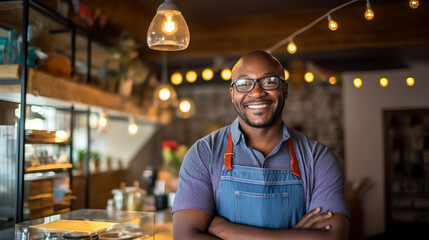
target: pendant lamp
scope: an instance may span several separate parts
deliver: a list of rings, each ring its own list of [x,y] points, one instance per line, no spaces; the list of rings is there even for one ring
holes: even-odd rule
[[[162,56],[162,69],[161,84],[155,89],[154,96],[154,104],[163,108],[166,108],[170,106],[176,107],[174,106],[177,105],[177,94],[175,90],[172,85],[168,83],[167,78],[167,53],[163,51]]]
[[[172,0],[166,0],[158,7],[157,12],[150,25],[147,34],[147,43],[150,48],[155,50],[164,51],[180,51],[185,49],[189,46],[190,36],[189,30],[187,24],[178,7],[174,4]]]

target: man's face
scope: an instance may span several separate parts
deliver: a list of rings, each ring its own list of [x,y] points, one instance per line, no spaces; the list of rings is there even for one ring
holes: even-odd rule
[[[230,86],[230,94],[237,113],[242,120],[248,125],[252,127],[261,128],[270,126],[277,120],[281,119],[281,116],[288,90],[286,83],[281,80],[278,88],[274,90],[266,91],[260,88],[259,83],[256,83],[252,91],[245,93],[241,93],[236,90],[235,86]],[[253,55],[244,58],[237,63],[233,70],[232,77],[232,81],[241,78],[252,79],[256,79],[267,76],[283,76],[283,68],[270,59],[259,55]]]

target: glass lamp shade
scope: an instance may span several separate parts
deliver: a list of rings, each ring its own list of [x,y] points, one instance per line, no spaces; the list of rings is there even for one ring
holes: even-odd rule
[[[152,49],[162,51],[178,51],[186,49],[188,47],[190,40],[190,35],[188,27],[186,22],[180,11],[178,10],[176,5],[170,0],[166,0],[158,9],[157,12],[150,25],[147,34],[147,42],[148,46]]]

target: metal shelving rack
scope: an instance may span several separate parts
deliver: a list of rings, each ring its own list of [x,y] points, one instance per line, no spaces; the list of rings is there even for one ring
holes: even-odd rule
[[[91,69],[91,44],[92,40],[91,36],[82,29],[56,13],[50,10],[46,7],[35,1],[31,0],[11,1],[9,0],[0,2],[0,10],[4,5],[21,4],[22,8],[21,37],[22,38],[21,45],[22,52],[21,57],[21,63],[19,79],[0,79],[0,85],[20,85],[20,98],[14,100],[20,104],[20,117],[18,120],[17,129],[16,164],[16,180],[15,213],[13,218],[15,224],[24,221],[23,207],[24,203],[24,197],[25,153],[25,130],[26,110],[28,103],[27,94],[28,68],[26,59],[28,55],[28,43],[27,32],[29,24],[29,20],[30,8],[64,26],[66,31],[71,31],[71,46],[70,53],[71,65],[74,70],[76,57],[76,35],[79,34],[84,36],[87,40],[87,69]],[[90,151],[89,142],[89,125],[88,128],[88,143],[87,154],[85,163],[86,167],[85,175],[86,179],[86,194],[85,205],[88,206],[89,200],[88,198],[89,194],[89,155]],[[73,139],[73,133],[75,114],[75,107],[70,103],[70,112],[71,116],[70,127],[70,138]],[[73,164],[73,141],[70,141],[70,149],[69,162]],[[0,226],[0,232],[5,229],[13,227],[8,224]],[[70,188],[72,185],[72,171],[70,168],[68,171],[70,178]],[[90,71],[87,71],[87,81],[90,81],[91,76]],[[89,117],[90,110],[85,111]],[[0,26],[3,25],[0,16]]]

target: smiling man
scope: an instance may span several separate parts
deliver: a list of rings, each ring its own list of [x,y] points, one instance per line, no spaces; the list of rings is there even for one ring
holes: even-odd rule
[[[282,119],[282,113],[288,94],[288,86],[284,79],[284,70],[281,64],[271,55],[263,51],[254,51],[244,55],[233,68],[230,89],[231,98],[238,116],[232,124],[220,129],[197,141],[188,152],[182,165],[178,189],[173,207],[173,231],[174,239],[331,239],[348,239],[349,215],[344,193],[343,178],[340,165],[334,155],[325,146],[286,126]]]

